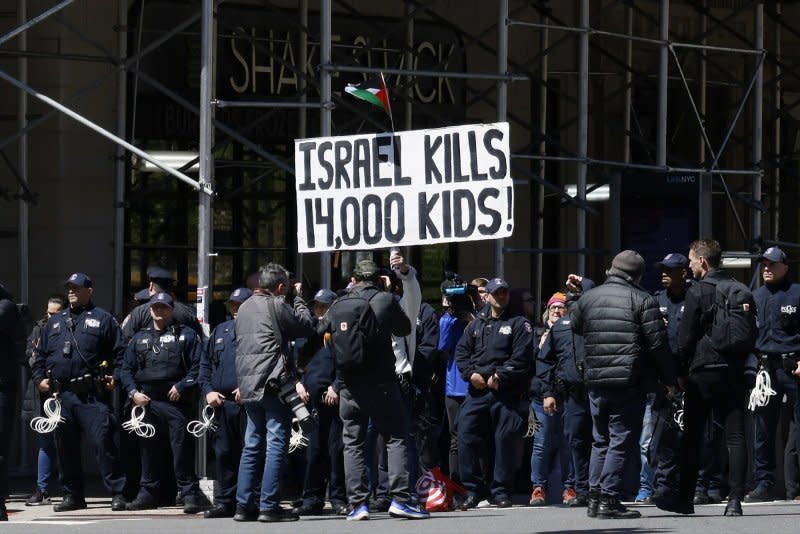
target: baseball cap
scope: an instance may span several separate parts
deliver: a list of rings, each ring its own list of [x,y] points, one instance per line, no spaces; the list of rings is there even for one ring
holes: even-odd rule
[[[655,267],[659,269],[686,268],[688,268],[689,264],[687,257],[682,254],[678,253],[670,253],[665,256],[663,260],[655,263]]]
[[[173,309],[173,300],[170,294],[162,292],[156,294],[152,296],[149,303],[151,308],[156,304],[160,304],[168,306]]]
[[[318,302],[322,304],[329,305],[334,301],[337,297],[336,293],[328,289],[324,288],[317,291],[312,300],[312,302]]]
[[[764,259],[772,262],[779,263],[786,263],[786,255],[779,247],[775,246],[776,247],[770,247],[763,252],[759,257],[759,261]]]
[[[241,287],[232,291],[228,299],[229,302],[234,302],[241,303],[248,299],[252,295],[252,291],[245,287]]]
[[[500,278],[492,278],[488,283],[486,287],[486,291],[491,294],[499,289],[503,288],[508,289],[509,287],[508,283],[504,279]]]
[[[380,270],[375,262],[369,259],[363,259],[358,262],[355,267],[353,271],[353,275],[362,277],[369,278],[377,274]]]
[[[65,280],[64,285],[73,285],[82,287],[87,288],[91,288],[93,284],[91,278],[87,275],[83,273],[77,272],[72,274]]]
[[[148,302],[150,299],[150,293],[148,288],[144,288],[134,294],[134,299],[139,302]]]

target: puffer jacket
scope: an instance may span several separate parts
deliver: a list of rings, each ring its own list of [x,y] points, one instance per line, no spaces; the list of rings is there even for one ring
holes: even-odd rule
[[[236,373],[242,402],[256,402],[262,399],[269,382],[278,379],[282,372],[294,373],[294,363],[284,355],[291,355],[289,344],[292,339],[305,337],[309,338],[316,335],[310,312],[305,302],[299,296],[294,298],[294,309],[288,305],[283,298],[261,293],[255,293],[241,305],[235,321],[238,343],[236,359]]]
[[[675,362],[670,353],[666,331],[657,301],[625,275],[610,274],[605,283],[586,293],[577,302],[571,314],[572,325],[575,332],[584,337],[585,349],[584,374],[586,386],[590,389],[640,387],[644,378],[657,374],[661,382],[666,385],[674,385],[676,378]]]

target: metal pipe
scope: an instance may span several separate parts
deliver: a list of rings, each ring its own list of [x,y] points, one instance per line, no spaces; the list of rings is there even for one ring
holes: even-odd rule
[[[539,100],[539,133],[541,137],[539,148],[540,155],[546,156],[547,148],[545,135],[547,123],[547,91],[549,59],[549,54],[542,54],[540,61],[540,82],[541,92]],[[537,209],[536,214],[538,221],[536,228],[537,232],[536,241],[537,248],[544,249],[544,225],[545,189],[543,185],[539,185],[537,189]],[[542,308],[543,298],[543,253],[539,252],[536,256],[535,298],[538,310]],[[549,45],[549,30],[545,27],[540,34],[540,50],[546,50]],[[546,170],[546,160],[541,160],[539,171],[539,178],[543,181],[547,179]],[[547,14],[542,15],[544,21],[548,20]]]
[[[671,43],[673,47],[679,48],[700,49],[708,51],[714,51],[738,53],[750,55],[758,55],[762,54],[766,51],[762,49],[746,49],[729,47],[715,46],[703,44],[682,43],[678,42]]]
[[[588,80],[589,64],[589,35],[587,31],[578,35],[578,70],[580,74],[578,78],[578,135],[577,152],[579,157],[585,160],[588,155],[588,144],[589,84]],[[586,202],[586,191],[588,167],[584,160],[577,163],[577,185],[576,198],[582,202]],[[582,209],[578,209],[576,225],[577,237],[576,243],[579,250],[584,251],[587,245],[586,232],[586,212]],[[580,0],[579,16],[580,20],[580,27],[589,28],[589,0]],[[582,274],[586,272],[586,252],[581,252],[578,256],[578,260],[576,268],[578,273]]]
[[[129,151],[146,160],[151,162],[162,170],[187,183],[196,189],[200,190],[209,195],[214,195],[213,190],[209,189],[176,170],[171,168],[152,158],[145,152],[101,127],[65,106],[16,79],[0,69],[0,78],[14,86],[25,91],[30,95],[50,106],[55,108],[74,120],[80,123],[112,141],[124,147]]]
[[[124,282],[123,275],[124,271],[125,211],[126,169],[125,150],[118,144],[115,165],[115,182],[114,263],[112,309],[117,316],[121,316],[124,312],[124,301],[123,290]],[[119,69],[117,73],[117,135],[121,138],[125,138],[127,126],[127,72],[123,69]],[[127,54],[127,35],[122,29],[127,27],[128,19],[127,2],[118,2],[118,24],[117,45],[119,57],[124,59]]]
[[[404,2],[406,26],[405,28],[406,32],[406,47],[403,66],[408,69],[413,65],[414,55],[413,53],[415,28],[414,23],[414,13],[409,2]],[[413,76],[408,75],[406,81],[407,85],[406,94],[406,101],[404,111],[406,130],[413,130],[413,101],[414,97]]]
[[[590,31],[585,28],[579,27],[566,26],[544,23],[539,23],[510,19],[508,21],[508,26],[516,26],[529,27],[539,29],[561,31],[578,33]]]
[[[330,101],[324,102],[306,102],[302,101],[298,102],[286,101],[232,101],[216,99],[211,101],[211,105],[220,108],[283,108],[298,109],[335,108],[335,103]]]
[[[660,0],[659,9],[659,37],[663,42],[659,52],[657,120],[656,159],[656,164],[660,166],[666,166],[667,156],[667,124],[668,76],[669,46],[668,42],[669,36],[669,0]]]
[[[18,145],[18,160],[17,164],[20,182],[20,198],[18,202],[18,254],[19,284],[18,295],[21,302],[30,304],[30,274],[29,270],[30,264],[30,229],[29,206],[24,194],[29,180],[28,171],[28,136],[23,134]],[[27,124],[28,101],[26,92],[19,89],[18,96],[17,121],[19,129],[24,129]],[[27,84],[28,72],[28,63],[26,58],[20,57],[18,61],[19,76],[22,82]],[[18,0],[18,19],[21,23],[27,18],[27,0]],[[19,50],[27,51],[27,33],[20,33]]]
[[[633,75],[631,71],[633,60],[633,45],[631,41],[626,42],[625,61],[625,87],[624,96],[625,108],[623,112],[623,125],[626,132],[631,132],[632,88],[632,79]],[[633,30],[633,14],[631,6],[626,3],[625,10],[625,25],[627,34],[632,34]],[[631,135],[625,135],[623,146],[623,162],[629,163],[631,159]]]
[[[37,16],[22,24],[13,30],[2,36],[0,36],[0,45],[12,39],[16,36],[24,32],[30,28],[66,7],[75,1],[73,0],[65,0]]]
[[[201,55],[199,121],[199,181],[201,185],[213,190],[214,186],[214,162],[213,153],[214,137],[212,100],[214,96],[214,77],[213,72],[215,36],[213,4],[213,0],[202,0],[201,33]],[[198,209],[197,290],[197,316],[207,337],[209,333],[209,312],[213,291],[213,284],[210,254],[213,249],[213,209],[212,198],[208,195],[200,195]]]
[[[713,176],[709,174],[700,174],[698,196],[699,236],[712,236],[712,224],[713,206],[712,202],[713,188]],[[706,50],[701,50],[699,66],[699,115],[705,121],[707,110],[707,90],[708,82],[707,77],[708,63]],[[702,37],[701,44],[707,44],[708,19],[706,15],[707,1],[703,0],[701,14],[701,31]],[[705,139],[701,136],[699,140],[699,161],[703,167],[706,163],[706,150]]]
[[[754,128],[752,136],[753,148],[753,168],[763,170],[762,153],[763,131],[763,75],[764,55],[758,60],[755,83],[753,90],[753,118]],[[764,50],[764,2],[758,2],[755,7],[754,43],[755,49]],[[751,240],[756,242],[762,238],[762,212],[758,209],[752,209],[751,216]],[[762,198],[762,188],[761,175],[753,177],[751,199],[754,205],[760,205]]]
[[[782,150],[781,135],[781,97],[782,85],[781,48],[782,28],[781,24],[775,24],[774,32],[775,38],[774,50],[775,64],[775,83],[774,90],[775,110],[773,151],[775,155],[774,176],[774,185],[772,189],[773,218],[772,225],[772,235],[775,240],[780,239],[780,217],[781,195],[781,165],[780,165]],[[778,18],[780,18],[782,9],[781,2],[777,1],[775,7],[775,12]]]
[[[301,69],[301,75],[297,75],[298,85],[298,89],[300,96],[300,102],[304,103],[308,102],[306,75],[305,71],[308,60],[308,0],[300,0],[300,25],[301,29],[298,36],[299,44],[298,59],[298,63],[303,66]],[[302,139],[307,137],[307,108],[301,107],[298,111],[298,138]],[[303,280],[304,272],[304,255],[299,253],[295,253],[295,270],[299,280]]]
[[[321,101],[330,101],[332,97],[331,76],[332,51],[331,46],[331,0],[321,0],[320,5],[320,95]],[[320,252],[320,281],[321,287],[328,288],[332,287],[331,260],[330,252]],[[330,109],[322,108],[320,116],[320,137],[326,137],[331,135],[332,118]]]
[[[506,74],[502,75],[489,73],[476,73],[454,72],[431,70],[420,70],[392,68],[383,68],[341,65],[332,63],[327,65],[320,65],[322,71],[344,72],[378,74],[382,73],[385,74],[408,75],[420,77],[451,78],[477,80],[493,80],[522,81],[529,80],[531,76],[516,74]]]
[[[498,4],[497,33],[497,71],[500,76],[507,74],[508,66],[508,28],[507,24],[508,12],[508,0],[499,0]],[[507,119],[507,110],[508,82],[502,79],[498,79],[497,86],[497,122],[505,122]],[[504,243],[504,239],[496,239],[494,242],[494,266],[495,276],[503,278],[505,271],[505,265],[503,249]]]

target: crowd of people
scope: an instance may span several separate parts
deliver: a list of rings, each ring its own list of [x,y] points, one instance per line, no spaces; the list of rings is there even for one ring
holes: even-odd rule
[[[152,509],[169,501],[168,484],[173,477],[184,512],[239,521],[282,522],[322,514],[327,500],[333,513],[357,521],[379,512],[406,519],[426,519],[432,510],[469,510],[482,501],[507,509],[520,488],[519,471],[530,461],[530,506],[561,504],[584,509],[590,517],[624,519],[641,515],[621,501],[652,504],[674,513],[693,513],[694,506],[727,500],[725,516],[743,515],[741,503],[771,500],[775,496],[776,444],[782,402],[789,402],[794,421],[800,416],[798,381],[800,374],[800,285],[791,282],[786,253],[772,246],[759,257],[763,285],[752,292],[721,268],[721,245],[710,238],[693,241],[687,255],[672,250],[658,263],[663,289],[652,295],[640,285],[646,266],[638,252],[627,250],[615,255],[602,284],[572,273],[539,314],[530,291],[512,289],[504,278],[465,279],[449,271],[441,284],[441,309],[423,301],[417,271],[395,250],[384,269],[369,259],[358,261],[346,289],[321,288],[306,302],[303,288],[282,266],[270,262],[227,298],[228,319],[205,336],[190,307],[175,300],[173,276],[163,267],[151,267],[144,301],[119,324],[111,314],[93,304],[93,280],[85,273],[74,273],[65,280],[66,297],[54,294],[27,339],[11,295],[0,291],[0,434],[13,422],[20,363],[28,365],[40,412],[36,489],[26,505],[51,504],[51,479],[57,470],[64,498],[52,505],[56,513],[86,508],[81,440],[91,444],[114,511]],[[201,494],[195,467],[195,436],[207,431],[215,462],[213,504]],[[302,492],[291,508],[283,507],[290,448],[305,445]],[[7,519],[9,440],[0,440],[0,519]],[[788,499],[798,496],[797,460],[787,454],[785,480]],[[753,472],[749,474],[746,442],[748,394],[753,412]],[[791,426],[787,452],[800,448],[795,425]],[[631,486],[630,458],[640,458]],[[430,480],[444,498],[432,502]]]

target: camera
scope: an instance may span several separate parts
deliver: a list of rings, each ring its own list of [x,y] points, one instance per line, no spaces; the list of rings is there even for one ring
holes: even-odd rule
[[[304,436],[309,436],[317,428],[317,417],[316,413],[309,410],[307,406],[300,397],[296,390],[297,379],[285,373],[280,376],[280,380],[278,388],[278,396],[280,400],[290,408],[300,427]]]

